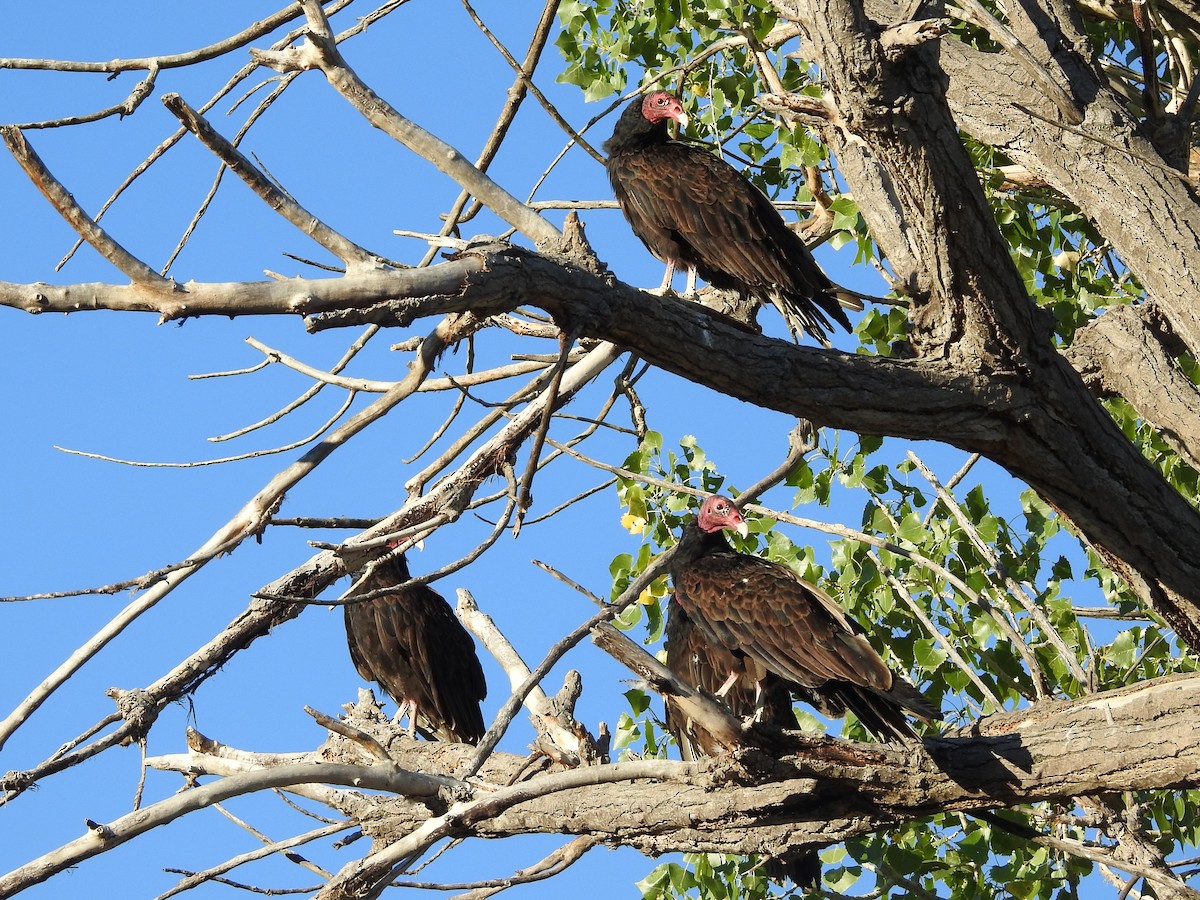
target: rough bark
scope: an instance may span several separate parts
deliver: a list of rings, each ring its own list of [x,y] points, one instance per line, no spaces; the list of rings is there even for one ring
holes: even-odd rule
[[[1095,393],[1102,397],[1120,396],[1126,399],[1190,465],[1200,469],[1200,423],[1194,413],[1200,405],[1200,395],[1195,384],[1176,367],[1155,330],[1146,320],[1152,307],[1144,306],[1113,308],[1076,333],[1065,355]]]
[[[774,854],[791,845],[819,846],[946,810],[973,812],[1044,800],[1072,801],[1079,794],[1128,790],[1175,789],[1200,786],[1200,733],[1193,725],[1200,708],[1200,675],[1172,676],[1073,701],[1047,701],[1025,710],[989,717],[945,737],[924,739],[924,748],[859,743],[792,732],[760,734],[767,749],[746,749],[702,761],[695,777],[639,782],[632,792],[628,782],[597,784],[532,798],[463,828],[461,833],[493,838],[528,833],[591,834],[653,854],[675,851]],[[348,793],[344,812],[371,819],[371,835],[383,845],[417,827],[428,813],[407,800]],[[406,753],[395,760],[403,767],[432,774],[452,775],[458,757],[428,745],[399,741]],[[344,740],[335,738],[325,755],[337,760],[346,750]],[[514,761],[498,753],[492,764],[507,772]],[[361,759],[361,750],[349,750],[352,760]],[[693,764],[663,763],[682,768]]]
[[[1194,514],[1174,491],[1150,486],[1161,480],[1089,394],[1080,377],[1054,349],[994,223],[973,166],[962,145],[946,98],[947,77],[940,64],[941,47],[925,42],[897,59],[889,58],[878,38],[882,30],[855,0],[803,0],[790,8],[809,36],[805,50],[826,77],[833,106],[824,132],[871,228],[912,299],[910,340],[917,360],[946,362],[952,372],[986,375],[995,394],[1010,392],[992,411],[1003,432],[1002,444],[974,447],[1032,486],[1076,525],[1089,541],[1126,563],[1132,588],[1162,615],[1191,647],[1200,647],[1200,617],[1193,599],[1196,587],[1168,558],[1194,557],[1200,549]],[[1176,523],[1189,530],[1177,543],[1168,532]],[[1108,496],[1103,504],[1093,503],[1097,489]],[[1160,540],[1173,544],[1165,555]]]

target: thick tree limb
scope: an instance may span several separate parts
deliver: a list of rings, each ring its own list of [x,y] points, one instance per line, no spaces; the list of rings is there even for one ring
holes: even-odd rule
[[[1004,445],[971,444],[947,438],[961,448],[983,453],[1035,488],[1115,564],[1134,592],[1159,612],[1189,646],[1200,650],[1200,608],[1194,576],[1186,576],[1167,556],[1193,557],[1200,544],[1200,521],[1150,467],[1088,393],[1077,374],[1053,348],[991,215],[972,163],[962,145],[945,96],[946,76],[939,63],[945,49],[925,43],[892,64],[876,37],[879,29],[858,0],[799,0],[793,12],[809,33],[806,50],[820,66],[836,109],[824,131],[870,228],[912,297],[910,338],[919,365],[947,365],[961,377],[973,372],[988,381],[995,416],[984,417],[1005,432]],[[1166,539],[1176,523],[1188,531],[1188,538],[1165,553],[1148,545]],[[1085,495],[1099,484],[1111,491],[1104,507],[1093,504]],[[1142,520],[1143,534],[1129,530],[1130,516]],[[906,402],[900,419],[914,413]],[[816,418],[831,425],[836,420],[827,415]],[[775,98],[786,107],[791,98]]]
[[[785,846],[818,846],[945,810],[980,811],[1046,800],[1074,804],[1074,796],[1102,792],[1200,788],[1200,731],[1193,726],[1200,711],[1200,674],[1168,677],[1072,701],[1046,701],[1027,709],[986,718],[939,738],[926,738],[923,751],[896,745],[866,744],[793,732],[781,735],[786,751],[778,760],[752,749],[691,764],[666,761],[601,766],[534,777],[529,782],[483,795],[434,817],[403,797],[437,795],[467,750],[376,734],[383,744],[404,748],[395,765],[365,767],[340,763],[342,751],[357,762],[362,750],[338,737],[329,746],[339,763],[290,763],[254,770],[251,758],[223,768],[217,760],[181,762],[200,770],[240,773],[170,799],[106,825],[0,880],[0,891],[34,883],[112,843],[122,841],[224,797],[307,780],[395,791],[400,797],[331,791],[325,800],[354,818],[370,818],[379,851],[342,872],[331,886],[374,885],[399,860],[446,836],[502,837],[531,833],[587,834],[601,840],[633,846],[652,855],[678,850],[743,854],[776,852]],[[497,753],[489,765],[519,767],[521,758]]]
[[[1111,308],[1076,333],[1066,356],[1091,388],[1101,397],[1123,396],[1191,466],[1200,469],[1200,422],[1195,413],[1200,406],[1200,395],[1195,384],[1179,370],[1147,319],[1153,314],[1150,306],[1120,306]]]
[[[161,303],[148,304],[146,293],[130,287],[95,285],[70,287],[0,284],[0,304],[65,312],[87,295],[90,308],[142,309],[170,318],[207,314],[331,312],[311,322],[313,329],[368,323],[406,325],[423,316],[471,309],[482,317],[529,304],[546,309],[564,326],[636,351],[644,360],[692,381],[757,405],[857,432],[946,442],[989,457],[1032,486],[1074,523],[1093,545],[1126,564],[1122,574],[1141,598],[1160,612],[1190,646],[1200,647],[1200,518],[1123,436],[1067,363],[1032,326],[1032,309],[1014,270],[1006,276],[1007,250],[992,270],[955,272],[945,266],[947,248],[938,241],[953,236],[955,254],[981,256],[965,245],[991,224],[974,216],[963,219],[960,198],[956,214],[946,208],[910,232],[928,235],[908,258],[937,268],[918,277],[937,288],[916,315],[926,324],[923,359],[872,358],[790,345],[726,325],[695,305],[669,298],[658,299],[579,268],[504,245],[482,246],[429,269],[363,273],[332,279],[216,285],[188,284]],[[955,190],[979,192],[972,168]],[[930,310],[935,304],[946,308],[946,326]],[[941,172],[935,193],[952,189]],[[996,297],[1001,285],[1021,294]],[[944,130],[959,150],[957,134]],[[842,142],[848,157],[854,144]],[[920,155],[929,166],[928,147]]]

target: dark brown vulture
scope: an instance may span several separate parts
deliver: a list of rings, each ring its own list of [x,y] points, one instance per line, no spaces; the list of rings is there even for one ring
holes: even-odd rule
[[[416,585],[360,602],[346,602],[344,608],[347,639],[351,659],[362,678],[378,682],[409,717],[409,733],[414,735],[419,723],[422,731],[452,742],[476,743],[485,732],[480,703],[486,696],[486,684],[472,638],[455,616],[446,599],[426,585]],[[397,555],[380,562],[373,571],[356,586],[349,598],[407,582],[410,576],[405,556]]]
[[[706,640],[681,605],[673,600],[668,604],[666,626],[666,664],[675,675],[691,686],[715,695],[730,672],[742,669],[740,660],[723,647]],[[665,700],[667,728],[675,739],[684,760],[693,761],[703,756],[719,754],[723,749],[708,732],[689,719],[667,696]],[[780,882],[789,879],[803,887],[817,886],[821,872],[821,865],[815,850],[789,850],[765,862],[763,868],[769,878]],[[787,683],[768,672],[761,684],[761,709],[758,720],[787,729],[796,729],[798,725]],[[756,713],[756,685],[744,677],[723,694],[722,698],[735,716],[746,718]],[[806,700],[820,700],[800,688]]]
[[[786,566],[733,550],[722,532],[727,528],[745,532],[745,520],[731,500],[716,495],[705,500],[696,519],[685,527],[671,564],[676,602],[692,621],[699,636],[730,654],[739,665],[726,673],[730,692],[745,689],[740,683],[746,677],[769,688],[768,673],[819,698],[825,714],[838,715],[849,709],[878,741],[917,739],[904,712],[935,721],[942,716],[909,682],[891,672],[856,624],[827,593],[803,580]]]
[[[668,288],[675,266],[689,267],[714,287],[736,291],[763,304],[772,303],[781,313],[794,337],[805,331],[826,345],[830,317],[849,331],[850,323],[835,297],[835,290],[800,237],[790,229],[767,198],[731,165],[704,149],[670,139],[667,128],[671,119],[686,127],[687,117],[679,100],[669,92],[659,91],[634,99],[624,110],[603,150],[609,155],[606,166],[615,195],[633,231],[653,254],[668,265],[663,287]]]

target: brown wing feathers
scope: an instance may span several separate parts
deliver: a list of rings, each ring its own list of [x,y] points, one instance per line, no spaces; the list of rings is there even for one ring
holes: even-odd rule
[[[789,228],[767,198],[734,168],[707,150],[669,139],[667,124],[672,119],[686,125],[687,118],[678,99],[662,91],[633,100],[623,113],[604,149],[608,152],[607,170],[616,196],[633,231],[659,260],[693,267],[709,284],[753,297],[760,305],[777,305],[793,333],[808,332],[824,342],[831,319],[849,330],[850,324],[834,296],[835,288],[821,270],[800,237]]]
[[[825,700],[830,709],[847,708],[880,740],[915,738],[904,712],[928,719],[940,719],[940,713],[911,685],[891,671],[863,635],[862,630],[825,592],[806,582],[785,566],[735,551],[722,534],[722,528],[743,527],[744,520],[728,498],[713,497],[706,501],[697,520],[686,527],[671,566],[677,606],[686,613],[700,637],[736,657],[744,657],[785,682],[794,691],[801,687]]]
[[[416,711],[409,711],[415,723],[418,714],[434,734],[446,740],[475,743],[485,732],[479,703],[486,697],[486,684],[472,639],[454,615],[447,601],[426,585],[414,585],[369,600],[345,603],[344,612],[348,646],[353,663],[362,678],[377,681],[402,708],[407,704],[415,705]],[[403,583],[411,578],[403,555],[382,561],[355,589],[356,596]]]

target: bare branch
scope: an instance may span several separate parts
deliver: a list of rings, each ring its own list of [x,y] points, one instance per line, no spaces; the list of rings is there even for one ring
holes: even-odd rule
[[[244,864],[275,855],[323,838],[331,836],[355,827],[353,822],[337,822],[285,839],[268,844],[261,848],[234,857],[223,863],[200,872],[188,873],[176,886],[154,898],[154,900],[165,900],[212,880]]]
[[[34,69],[80,73],[116,73],[132,70],[148,70],[155,67],[162,69],[182,67],[205,61],[239,49],[302,14],[299,4],[291,2],[282,10],[253,24],[237,34],[210,45],[184,53],[140,58],[132,58],[95,62],[84,62],[40,59],[0,58],[0,69]]]
[[[301,206],[289,195],[275,186],[258,168],[217,131],[177,93],[170,93],[161,98],[165,107],[233,172],[237,175],[271,208],[346,264],[348,272],[363,267],[370,269],[378,268],[383,262],[380,258],[336,232]]]
[[[130,253],[102,229],[79,205],[71,194],[53,175],[27,141],[19,128],[9,125],[0,125],[0,136],[32,182],[64,219],[99,253],[133,282],[136,289],[157,288],[161,292],[171,292],[172,284]]]
[[[557,229],[494,182],[452,147],[403,116],[359,79],[338,51],[323,12],[316,0],[302,0],[311,30],[306,52],[283,52],[253,51],[259,60],[282,71],[298,68],[320,68],[333,86],[374,125],[429,161],[493,210],[496,214],[534,241],[540,247],[555,247],[562,238]]]

